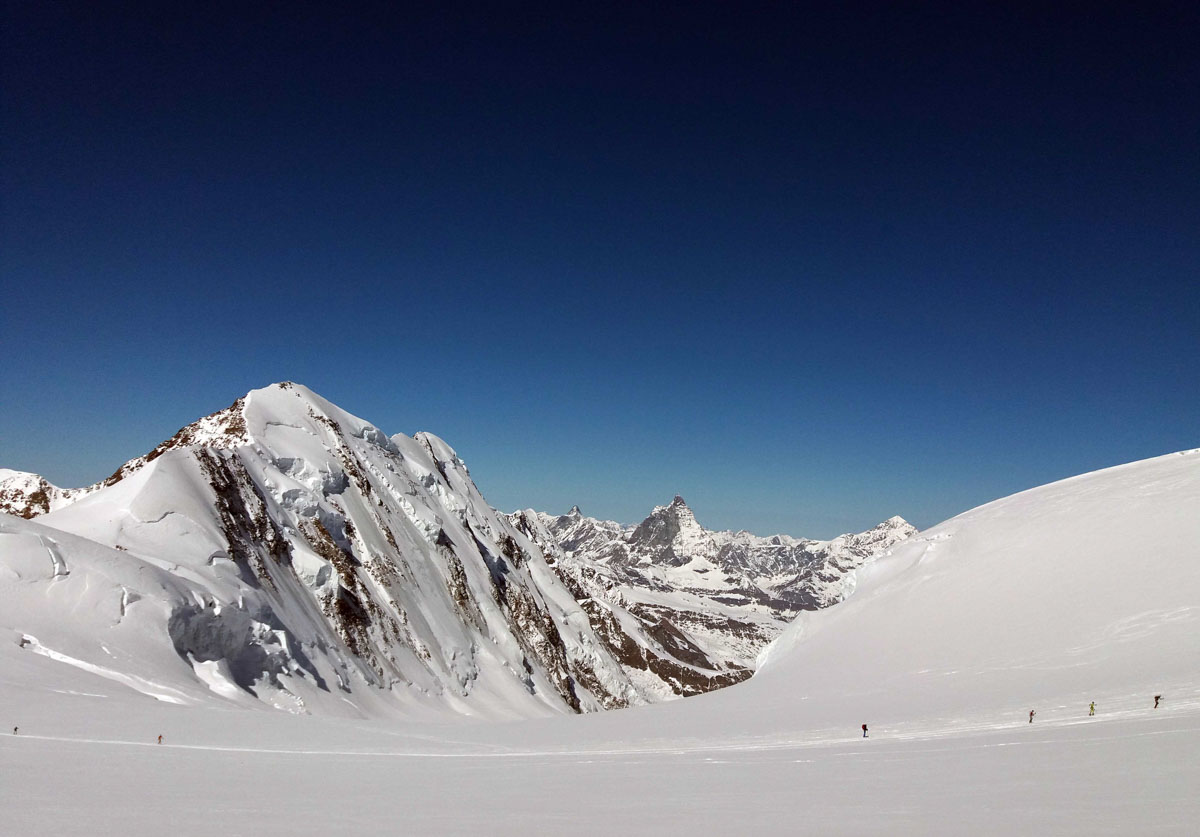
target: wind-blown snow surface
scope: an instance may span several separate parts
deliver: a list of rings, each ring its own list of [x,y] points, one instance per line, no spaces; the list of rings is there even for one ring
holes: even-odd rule
[[[832,609],[806,614],[771,650],[760,673],[746,683],[688,700],[608,713],[517,722],[418,725],[172,705],[76,668],[64,680],[62,663],[0,641],[0,719],[21,726],[20,735],[0,735],[0,832],[7,834],[264,834],[393,833],[416,834],[1192,834],[1200,811],[1200,556],[1200,451],[1126,465],[1025,492],[966,513],[894,548],[863,573],[853,597]]]

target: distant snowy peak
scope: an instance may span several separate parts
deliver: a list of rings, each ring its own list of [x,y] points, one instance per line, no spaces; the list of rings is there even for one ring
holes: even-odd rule
[[[686,567],[695,563],[694,570],[703,573],[717,566],[731,573],[749,577],[785,575],[832,560],[848,569],[916,533],[917,529],[901,517],[894,516],[861,533],[847,533],[826,542],[783,534],[760,536],[748,532],[715,531],[704,529],[682,497],[677,494],[669,504],[656,506],[641,523],[630,525],[587,517],[574,505],[567,514],[556,516],[528,509],[517,514],[536,519],[565,553],[603,560],[608,564]],[[829,603],[826,597],[809,605],[818,608]]]
[[[28,519],[47,513],[70,503],[79,490],[63,489],[52,484],[40,475],[7,469],[0,469],[0,512]]]
[[[800,610],[822,608],[841,601],[853,588],[856,568],[917,531],[900,517],[891,518],[866,531],[823,542],[784,535],[762,537],[746,532],[715,532],[704,529],[680,495],[668,504],[655,507],[640,524],[629,526],[584,516],[576,505],[559,517],[527,509],[509,516],[515,526],[540,546],[554,570],[585,607],[600,635],[611,640],[612,632],[604,630],[604,620],[620,622],[625,636],[636,636],[643,653],[618,657],[635,679],[639,669],[653,672],[684,663],[689,676],[669,678],[678,694],[692,694],[750,676],[758,652],[776,637]]]
[[[710,557],[715,553],[716,544],[710,533],[700,526],[691,510],[681,496],[676,495],[670,504],[656,507],[646,519],[634,529],[629,538],[631,545],[645,554],[650,562],[682,565],[699,556]]]

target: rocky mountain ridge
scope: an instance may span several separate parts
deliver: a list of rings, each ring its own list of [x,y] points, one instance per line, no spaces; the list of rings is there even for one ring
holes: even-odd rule
[[[754,656],[798,608],[837,601],[870,548],[884,548],[903,533],[900,525],[828,543],[705,531],[679,498],[633,528],[584,518],[577,509],[559,519],[529,511],[505,516],[486,503],[457,453],[431,433],[389,436],[296,383],[259,389],[187,427],[93,487],[61,490],[33,474],[0,471],[0,541],[0,626],[31,651],[123,683],[158,699],[184,703],[216,700],[308,712],[361,715],[444,713],[507,717],[616,708],[703,692],[744,679],[752,670]]]

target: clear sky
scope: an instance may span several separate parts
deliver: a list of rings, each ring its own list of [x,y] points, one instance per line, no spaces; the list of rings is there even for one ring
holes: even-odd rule
[[[583,511],[632,523],[679,492],[706,526],[827,537],[900,514],[923,528],[979,503],[1058,478],[1200,444],[1200,6],[1193,3],[1022,9],[1019,4],[876,5],[610,4],[615,9],[413,3],[314,13],[307,4],[114,4],[15,2],[3,3],[0,123],[0,466],[40,472],[61,486],[92,483],[196,418],[274,380],[295,379],[390,433],[432,430],[457,448],[494,506]]]

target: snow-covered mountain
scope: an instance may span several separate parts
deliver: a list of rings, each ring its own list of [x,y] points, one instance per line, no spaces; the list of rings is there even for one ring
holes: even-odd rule
[[[829,606],[841,600],[853,589],[855,570],[868,559],[917,532],[913,526],[896,516],[863,533],[843,535],[829,542],[783,536],[759,537],[747,532],[709,531],[701,526],[683,499],[677,495],[671,503],[655,508],[641,524],[627,526],[584,516],[577,506],[557,517],[527,509],[510,515],[513,525],[540,546],[548,561],[591,618],[594,626],[642,688],[663,695],[700,693],[750,677],[758,653],[781,632],[799,611]]]
[[[647,701],[590,626],[589,618],[547,565],[539,548],[485,502],[454,450],[432,434],[392,437],[298,385],[285,383],[252,392],[226,409],[198,421],[94,487],[64,492],[33,476],[7,471],[3,483],[9,516],[0,518],[0,621],[25,647],[126,683],[163,700],[262,702],[294,711],[379,712],[453,709],[468,714],[507,716],[618,707]]]
[[[257,390],[187,427],[95,486],[64,490],[31,473],[0,471],[0,540],[0,629],[11,630],[23,647],[122,682],[163,700],[259,702],[296,712],[383,714],[446,710],[495,717],[619,708],[708,691],[749,677],[757,651],[781,632],[797,609],[833,603],[843,595],[862,559],[913,531],[897,517],[874,530],[826,543],[705,531],[679,498],[632,528],[570,514],[557,519],[527,511],[506,517],[487,504],[454,450],[432,434],[390,436],[299,385],[285,383]]]

